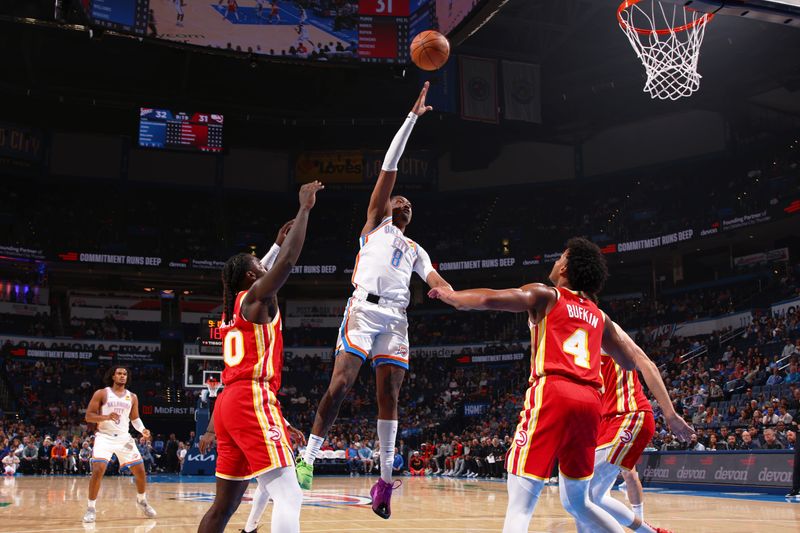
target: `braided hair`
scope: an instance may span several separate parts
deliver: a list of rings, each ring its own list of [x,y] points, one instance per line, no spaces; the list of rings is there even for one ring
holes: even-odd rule
[[[233,319],[235,299],[245,275],[250,269],[251,263],[253,259],[251,255],[246,253],[240,253],[233,256],[227,260],[223,268],[221,277],[223,285],[223,321],[229,321]]]
[[[608,277],[608,270],[606,260],[598,246],[587,239],[582,237],[574,237],[567,242],[566,247],[568,251],[567,268],[566,276],[569,281],[571,289],[585,293],[596,302],[598,294],[602,289]]]

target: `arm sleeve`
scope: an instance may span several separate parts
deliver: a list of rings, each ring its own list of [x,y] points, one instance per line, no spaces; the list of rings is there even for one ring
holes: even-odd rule
[[[418,255],[414,265],[414,270],[425,282],[430,273],[435,271],[432,265],[429,255],[422,247],[417,244]]]
[[[273,244],[270,249],[265,256],[261,259],[261,263],[266,270],[270,270],[272,267],[278,255],[280,248],[277,244]]]
[[[395,135],[385,156],[382,166],[382,170],[387,171],[397,171],[397,166],[411,132],[417,119],[417,115],[412,112],[410,112],[403,124]]]

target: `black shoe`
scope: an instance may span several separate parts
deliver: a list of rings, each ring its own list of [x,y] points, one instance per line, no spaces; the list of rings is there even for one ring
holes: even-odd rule
[[[240,532],[241,533],[256,533],[258,532],[258,528],[255,529],[249,532],[247,531],[243,528]]]
[[[793,489],[791,492],[786,495],[786,498],[796,498],[800,497],[800,489]]]

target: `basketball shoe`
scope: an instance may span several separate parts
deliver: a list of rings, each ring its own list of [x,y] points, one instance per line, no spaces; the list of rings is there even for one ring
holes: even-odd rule
[[[296,462],[296,473],[299,485],[300,485],[301,489],[307,490],[311,490],[313,481],[313,465],[308,464],[300,457]]]
[[[402,485],[401,481],[396,479],[394,483],[387,483],[381,477],[371,489],[370,494],[372,498],[372,509],[379,517],[386,519],[390,518],[391,514],[391,500],[392,492]]]
[[[96,509],[92,508],[87,508],[87,510],[85,514],[82,519],[84,523],[94,523],[96,520]]]
[[[137,501],[136,505],[142,512],[147,518],[156,518],[157,514],[154,508],[145,500],[143,501]]]

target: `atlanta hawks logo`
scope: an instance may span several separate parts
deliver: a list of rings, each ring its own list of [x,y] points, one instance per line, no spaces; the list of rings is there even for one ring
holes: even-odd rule
[[[279,427],[273,426],[274,427],[270,427],[267,433],[270,440],[277,442],[281,441],[282,437],[282,432],[280,428]]]
[[[626,429],[624,429],[620,437],[620,441],[625,444],[629,443],[633,438],[633,436],[630,430]]]
[[[520,430],[517,434],[517,435],[515,439],[515,444],[519,446],[525,446],[528,442],[528,435],[526,431],[524,430]]]

